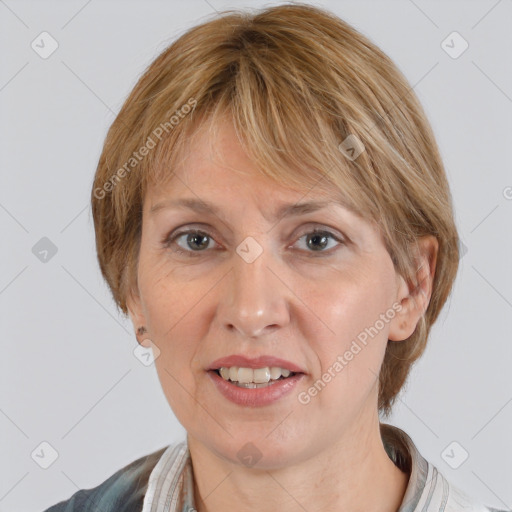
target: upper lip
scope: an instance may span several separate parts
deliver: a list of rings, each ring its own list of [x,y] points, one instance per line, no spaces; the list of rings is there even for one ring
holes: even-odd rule
[[[222,367],[230,367],[234,366],[254,369],[268,367],[279,367],[283,369],[287,369],[295,373],[305,373],[303,369],[291,362],[274,356],[264,355],[254,358],[249,358],[245,356],[236,354],[218,359],[212,362],[207,370],[217,370]]]

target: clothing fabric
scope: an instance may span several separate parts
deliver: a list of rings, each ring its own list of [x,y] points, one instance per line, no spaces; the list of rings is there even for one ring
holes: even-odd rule
[[[194,491],[194,479],[189,448],[186,440],[160,449],[133,462],[118,471],[97,487],[78,491],[69,499],[48,508],[45,512],[195,512]],[[391,425],[381,423],[381,435],[387,454],[399,468],[409,474],[409,482],[401,505],[398,512],[512,512],[508,510],[489,507],[472,499],[463,491],[450,484],[434,465],[427,461],[419,452],[412,440],[403,430]]]

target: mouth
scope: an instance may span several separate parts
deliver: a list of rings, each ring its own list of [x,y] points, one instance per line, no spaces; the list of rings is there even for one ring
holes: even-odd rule
[[[275,367],[250,368],[244,367],[232,366],[230,367],[220,367],[219,369],[211,370],[224,380],[238,387],[249,389],[263,388],[274,385],[276,382],[288,379],[302,372],[293,372],[285,368]]]
[[[284,399],[285,395],[290,395],[292,391],[306,376],[306,372],[298,365],[286,360],[272,356],[260,356],[253,358],[249,358],[243,355],[233,355],[215,360],[207,369],[207,372],[216,388],[226,399],[238,405],[246,407],[260,407],[270,405]]]

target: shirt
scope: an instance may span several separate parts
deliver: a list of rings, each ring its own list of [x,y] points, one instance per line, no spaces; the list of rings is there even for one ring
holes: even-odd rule
[[[187,440],[167,446],[138,459],[121,469],[95,488],[79,490],[67,500],[48,508],[46,512],[195,512],[194,493],[194,478]],[[486,506],[471,498],[461,490],[450,484],[437,468],[422,456],[411,439],[403,430],[391,425],[381,423],[381,434],[384,446],[388,455],[397,467],[409,474],[409,482],[398,512],[512,512],[511,510],[501,510]]]

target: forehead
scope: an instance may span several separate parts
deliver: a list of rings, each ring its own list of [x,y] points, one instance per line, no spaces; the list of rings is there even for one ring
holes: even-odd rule
[[[152,207],[159,200],[172,197],[195,197],[199,199],[205,197],[221,198],[225,195],[237,195],[241,198],[251,197],[260,203],[271,201],[276,203],[312,201],[336,201],[348,208],[348,202],[344,200],[340,191],[321,176],[296,171],[293,178],[301,184],[287,182],[285,177],[279,182],[266,174],[246,153],[231,122],[224,117],[214,125],[209,122],[202,123],[190,136],[173,161],[172,169],[164,169],[165,180],[152,183],[148,189],[148,195]],[[284,169],[289,176],[295,171]]]
[[[235,165],[225,165],[220,162],[195,158],[174,172],[172,178],[163,186],[154,186],[146,198],[145,208],[151,215],[163,209],[171,209],[194,212],[223,218],[225,213],[231,212],[234,216],[246,214],[249,210],[256,210],[270,223],[283,218],[303,215],[319,211],[331,211],[349,217],[363,219],[355,215],[336,192],[334,188],[330,189],[317,183],[303,188],[293,187],[277,182],[262,174],[256,166],[250,162],[239,162]]]

